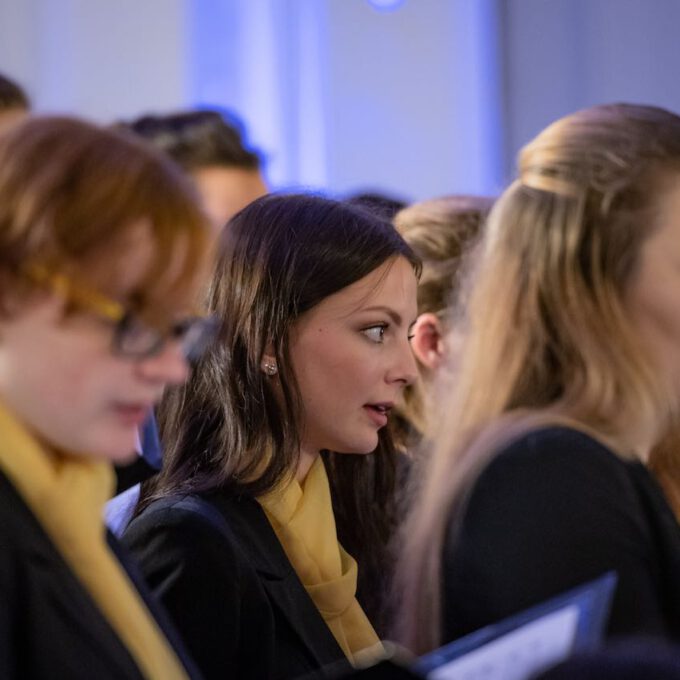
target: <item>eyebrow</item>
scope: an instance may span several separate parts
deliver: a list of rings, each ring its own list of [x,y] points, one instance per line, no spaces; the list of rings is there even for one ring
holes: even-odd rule
[[[362,312],[382,312],[387,314],[392,320],[396,325],[400,326],[403,324],[403,320],[400,314],[391,308],[386,306],[380,306],[365,307],[360,310]],[[415,319],[408,324],[408,329],[411,329],[414,325],[418,319]]]

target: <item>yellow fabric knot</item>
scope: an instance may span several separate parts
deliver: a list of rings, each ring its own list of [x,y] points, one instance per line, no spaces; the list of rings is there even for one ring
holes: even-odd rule
[[[315,460],[302,486],[295,480],[289,481],[276,490],[258,499],[301,582],[307,591],[347,658],[354,663],[356,653],[379,644],[379,639],[356,598],[357,574],[357,563],[338,543],[328,479],[321,457]]]

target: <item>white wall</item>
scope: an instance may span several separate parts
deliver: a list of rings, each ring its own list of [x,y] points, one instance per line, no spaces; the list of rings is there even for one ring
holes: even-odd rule
[[[498,69],[488,43],[494,43],[493,26],[495,3],[484,0],[413,0],[394,13],[377,13],[366,2],[334,0],[329,3],[329,36],[328,99],[331,105],[328,118],[329,174],[338,190],[349,190],[360,186],[399,187],[407,196],[424,197],[453,192],[485,192],[493,183],[497,159],[488,144],[499,130],[495,118]]]
[[[0,0],[0,69],[27,85],[38,110],[76,113],[103,121],[202,103],[224,105],[238,111],[249,125],[252,139],[270,156],[270,174],[275,185],[325,187],[336,193],[369,187],[417,198],[454,191],[486,191],[494,180],[498,158],[491,152],[494,130],[501,130],[490,113],[497,88],[480,87],[481,80],[495,77],[488,57],[487,17],[496,0],[406,0],[395,13],[378,12],[362,0]]]
[[[496,0],[407,0],[395,12],[378,12],[365,0],[224,0],[193,5],[191,63],[194,101],[215,103],[238,110],[248,122],[253,138],[271,156],[271,175],[275,184],[326,187],[338,194],[366,188],[387,190],[413,199],[455,191],[485,192],[498,187],[503,158],[495,153],[501,128],[497,121],[499,88],[493,83],[500,76],[493,34]]]
[[[647,101],[680,110],[680,88],[676,83],[680,65],[680,0],[404,0],[396,12],[378,12],[365,0],[0,0],[0,69],[27,85],[39,111],[69,111],[104,121],[201,104],[218,104],[234,109],[247,121],[252,141],[268,154],[274,186],[312,186],[342,193],[361,188],[383,189],[413,199],[454,192],[488,193],[498,190],[510,176],[516,151],[550,121],[583,106],[614,100]]]
[[[150,108],[162,110],[186,105],[187,93],[185,0],[0,0],[0,70],[26,85],[38,112],[60,112],[77,114],[103,121],[123,116],[135,115]]]
[[[677,36],[680,23],[680,1],[669,0],[505,0],[503,6],[506,106],[505,117],[508,167],[513,164],[518,149],[553,120],[581,108],[607,102],[624,101],[655,104],[680,112],[680,41]]]

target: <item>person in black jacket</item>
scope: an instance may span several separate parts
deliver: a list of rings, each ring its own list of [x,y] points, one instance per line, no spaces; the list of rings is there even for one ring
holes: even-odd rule
[[[169,622],[103,525],[102,508],[114,485],[112,465],[133,457],[137,429],[167,384],[180,384],[188,375],[188,356],[196,356],[211,336],[212,322],[188,316],[204,279],[205,259],[209,249],[209,226],[182,174],[158,155],[137,142],[72,118],[34,118],[17,124],[0,138],[0,483],[0,677],[6,680],[54,677],[76,679],[200,678]]]
[[[492,209],[479,256],[467,288],[457,330],[463,339],[446,387],[442,387],[433,454],[405,536],[399,582],[403,609],[401,639],[416,651],[424,651],[507,616],[613,569],[619,575],[607,635],[646,634],[680,640],[680,529],[661,490],[645,465],[652,450],[674,433],[680,409],[680,116],[654,107],[622,104],[594,107],[563,118],[539,134],[519,155],[519,174]]]
[[[418,260],[390,223],[356,207],[310,195],[269,195],[248,205],[225,228],[209,297],[209,309],[224,322],[218,342],[198,363],[186,386],[168,392],[158,414],[165,460],[160,475],[143,487],[138,512],[122,538],[139,562],[148,581],[166,605],[207,679],[221,678],[225,667],[238,666],[241,678],[293,678],[343,660],[354,661],[378,642],[361,592],[381,590],[395,511],[395,452],[386,428],[390,409],[417,371],[409,343],[409,327],[415,319]]]

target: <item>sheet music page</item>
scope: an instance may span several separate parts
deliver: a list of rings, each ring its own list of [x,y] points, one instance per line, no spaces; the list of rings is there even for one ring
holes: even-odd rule
[[[576,605],[571,605],[529,623],[493,641],[430,672],[427,676],[428,680],[526,680],[530,675],[538,672],[565,659],[571,650],[578,624],[579,610]]]

